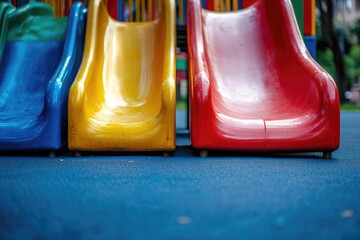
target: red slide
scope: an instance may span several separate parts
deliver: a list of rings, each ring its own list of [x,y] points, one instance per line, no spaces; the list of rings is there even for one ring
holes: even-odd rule
[[[340,116],[338,92],[334,79],[312,59],[304,44],[298,27],[290,0],[258,0],[250,7],[236,12],[218,13],[202,9],[200,0],[188,0],[188,37],[190,80],[190,124],[191,140],[194,147],[200,149],[234,150],[245,151],[320,151],[330,154],[339,147],[340,129]]]

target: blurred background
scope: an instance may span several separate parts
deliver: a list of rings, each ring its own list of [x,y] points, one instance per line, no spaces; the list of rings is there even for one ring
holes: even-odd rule
[[[350,109],[360,109],[360,0],[291,0],[293,5],[300,29],[303,35],[304,41],[311,54],[323,68],[329,72],[335,80],[338,87],[343,110]],[[187,128],[188,89],[187,68],[186,12],[187,0],[176,0],[177,12],[177,88],[177,106],[179,119],[178,128]],[[109,7],[109,13],[114,17],[121,21],[139,21],[156,19],[158,13],[157,8],[158,0],[149,1],[137,0],[104,0]],[[89,0],[0,0],[0,2],[11,2],[16,6],[21,6],[30,1],[39,1],[47,3],[53,6],[57,16],[66,16],[70,7],[73,2],[78,1],[88,4]],[[249,6],[256,0],[200,0],[204,6],[214,5],[212,10],[219,11],[227,11],[226,6],[227,4],[233,8],[234,4],[238,5],[235,10]],[[144,16],[137,10],[142,2],[146,3],[146,7],[153,14]],[[149,6],[149,2],[153,2],[153,6]],[[222,10],[219,6],[223,6]]]
[[[316,0],[316,15],[317,19],[316,23],[317,41],[317,60],[319,64],[331,74],[337,83],[343,108],[359,107],[360,101],[360,16],[360,0]]]

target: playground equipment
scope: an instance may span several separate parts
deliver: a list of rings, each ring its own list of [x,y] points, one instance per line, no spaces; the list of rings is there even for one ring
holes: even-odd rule
[[[259,0],[246,9],[237,12],[219,13],[202,9],[200,0],[188,0],[188,25],[190,72],[191,140],[194,147],[198,149],[238,150],[247,151],[323,151],[325,157],[331,156],[331,152],[339,147],[339,102],[337,88],[331,76],[318,65],[310,56],[302,40],[290,0]]]
[[[315,4],[315,0],[291,0],[293,6],[300,31],[303,35],[304,42],[308,50],[313,58],[316,59],[316,27]],[[250,6],[256,2],[256,0],[202,0],[202,6],[208,10],[219,12],[235,11],[240,9],[244,9]]]
[[[229,11],[234,11],[238,10],[242,8],[243,2],[242,0],[205,0],[207,1],[202,1],[202,6],[209,10],[218,12]],[[246,5],[246,3],[244,3],[244,8]]]
[[[0,150],[56,150],[65,144],[67,136],[67,102],[68,92],[80,65],[82,56],[85,27],[86,9],[81,3],[74,4],[68,18],[55,18],[53,10],[49,5],[35,2],[16,9],[8,3],[0,3],[0,25],[1,29],[0,36]]]
[[[12,4],[13,6],[17,7],[21,7],[29,3],[37,2],[41,2],[45,3],[49,5],[53,8],[54,14],[55,16],[59,17],[63,17],[68,15],[70,10],[71,5],[76,2],[80,2],[84,4],[86,7],[88,0],[0,0],[0,2],[8,2]]]
[[[84,54],[84,58],[78,74],[69,94],[69,149],[74,150],[94,151],[111,150],[138,151],[161,151],[174,150],[175,146],[175,6],[174,0],[159,1],[159,8],[158,19],[147,22],[126,23],[117,21],[110,17],[103,0],[94,0],[89,3],[89,11]]]

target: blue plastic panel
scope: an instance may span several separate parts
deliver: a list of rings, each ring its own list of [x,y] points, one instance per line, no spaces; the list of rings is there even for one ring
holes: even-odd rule
[[[316,60],[317,57],[316,52],[317,51],[316,48],[316,36],[305,36],[304,40],[305,42],[305,44],[308,50],[312,57]]]
[[[206,8],[206,0],[202,0],[202,7],[205,8]]]
[[[186,25],[187,23],[187,10],[186,12],[187,8],[187,0],[184,0],[183,3],[183,10],[184,8],[183,15],[183,20],[184,18],[183,22],[184,20],[183,24]]]
[[[124,21],[124,1],[120,0],[119,2],[118,0],[118,17],[119,19],[117,20],[121,21]]]
[[[32,41],[10,42],[5,43],[4,51],[0,59],[0,150],[53,150],[60,149],[67,141],[67,101],[69,89],[76,75],[82,60],[85,32],[86,10],[82,3],[76,2],[72,7],[69,15],[65,39],[52,41]]]

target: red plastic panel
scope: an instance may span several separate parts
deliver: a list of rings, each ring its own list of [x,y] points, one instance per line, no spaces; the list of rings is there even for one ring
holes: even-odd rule
[[[200,0],[188,0],[188,38],[190,81],[190,100],[191,108],[190,127],[192,144],[197,149],[208,149],[258,151],[316,151],[336,150],[339,145],[339,102],[338,93],[334,80],[310,56],[297,29],[297,25],[290,0],[257,1],[251,10],[237,12],[219,13],[201,10]]]
[[[246,8],[250,6],[256,2],[256,0],[242,0],[242,8]]]
[[[308,36],[315,36],[316,34],[316,24],[315,5],[315,0],[304,0],[304,34]]]
[[[109,1],[108,2],[108,11],[111,17],[117,20],[118,18],[118,0],[111,0]]]
[[[215,0],[207,0],[206,3],[206,7],[208,10],[212,10],[213,12],[215,9]]]

